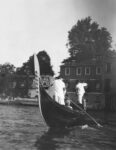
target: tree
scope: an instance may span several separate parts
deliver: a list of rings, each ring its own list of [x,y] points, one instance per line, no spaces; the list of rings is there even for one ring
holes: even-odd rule
[[[16,67],[13,65],[9,63],[4,63],[6,64],[0,65],[0,72],[3,76],[4,75],[16,73],[15,72]]]
[[[42,51],[38,53],[37,56],[39,61],[40,67],[40,74],[45,75],[49,75],[53,76],[54,74],[54,72],[51,65],[51,61],[49,56],[46,51]]]
[[[112,39],[110,34],[107,30],[106,28],[102,27],[100,28],[97,22],[92,22],[92,21],[91,17],[87,17],[87,18],[77,21],[76,25],[74,25],[70,31],[68,33],[68,41],[67,45],[69,46],[69,50],[70,56],[73,56],[78,53],[78,55],[81,54],[85,54],[85,56],[89,54],[92,58],[94,54],[98,53],[102,53],[106,52],[110,50],[111,46]],[[75,53],[73,52],[76,51]]]
[[[49,56],[46,51],[40,51],[37,55],[39,61],[40,67],[40,74],[43,75],[49,75],[53,76],[54,75],[54,71],[52,70],[51,61]],[[34,75],[34,57],[32,56],[30,56],[29,60],[27,62],[23,63],[23,66],[22,67],[17,69],[17,74],[28,75]]]
[[[6,64],[0,65],[0,93],[5,92],[6,92],[6,91],[9,87],[9,77],[11,77],[15,72],[15,68],[16,70],[15,66],[9,63],[4,63]]]

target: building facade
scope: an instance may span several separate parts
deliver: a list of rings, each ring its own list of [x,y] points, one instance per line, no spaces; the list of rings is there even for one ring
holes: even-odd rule
[[[70,95],[71,98],[75,100],[77,100],[77,96],[75,94],[75,88],[77,81],[81,80],[89,84],[86,90],[88,97],[87,96],[88,102],[88,107],[90,107],[94,109],[101,109],[105,107],[106,103],[106,101],[109,101],[109,110],[116,110],[116,100],[115,102],[116,94],[115,96],[116,90],[116,55],[112,55],[112,53],[108,53],[104,55],[95,55],[95,57],[90,59],[87,59],[80,61],[75,57],[65,60],[61,66],[60,67],[60,74],[64,79],[64,80],[67,85],[67,90]],[[105,98],[106,94],[110,95],[107,99]]]
[[[71,59],[60,66],[60,75],[64,78],[66,83],[67,83],[68,87],[68,91],[70,91],[74,92],[75,90],[75,86],[78,80],[84,81],[84,82],[88,83],[88,87],[87,91],[90,92],[102,92],[100,93],[106,92],[110,92],[116,89],[114,89],[116,85],[115,77],[116,73],[116,57],[111,55],[107,55],[109,54],[105,55],[96,55],[96,57],[94,58],[81,61],[80,62],[75,59]]]

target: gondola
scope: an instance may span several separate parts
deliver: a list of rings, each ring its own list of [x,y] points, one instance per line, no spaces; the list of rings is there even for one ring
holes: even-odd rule
[[[74,108],[73,110],[64,105],[61,105],[51,98],[42,86],[40,89],[40,107],[39,105],[42,115],[42,116],[44,119],[44,120],[48,126],[53,128],[54,127],[66,127],[79,126],[84,125],[89,123],[90,121],[83,111],[78,109],[76,109]]]
[[[42,85],[40,87],[40,73],[38,60],[36,55],[34,55],[34,59],[36,78],[38,90],[38,91],[39,109],[42,117],[44,121],[47,125],[48,127],[53,128],[60,127],[60,128],[77,126],[81,126],[87,124],[89,124],[93,122],[95,123],[96,122],[90,119],[82,108],[81,109],[77,109],[73,103],[72,104],[73,109],[71,109],[64,105],[61,105],[51,98]]]

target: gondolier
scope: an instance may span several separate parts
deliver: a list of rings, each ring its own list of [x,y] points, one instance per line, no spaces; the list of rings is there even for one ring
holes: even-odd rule
[[[55,91],[55,102],[56,100],[59,104],[64,105],[65,105],[65,100],[64,102],[66,92],[66,88],[65,83],[64,83],[62,78],[58,77],[57,77],[54,83]]]
[[[46,90],[47,92],[51,97],[52,98],[57,102],[62,105],[65,105],[65,100],[64,102],[66,92],[66,88],[65,83],[64,83],[62,78],[60,77],[56,77],[56,78],[50,87]]]
[[[83,100],[85,92],[85,87],[87,87],[87,83],[79,81],[78,80],[78,84],[77,82],[75,89],[76,87],[76,91],[78,98],[78,103],[82,105],[83,104]]]

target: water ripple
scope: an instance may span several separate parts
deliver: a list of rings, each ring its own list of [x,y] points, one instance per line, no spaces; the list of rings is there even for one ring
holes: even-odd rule
[[[43,122],[38,109],[37,107],[28,107],[4,106],[0,105],[0,150],[78,150],[115,150],[116,148],[116,126],[106,125],[104,125],[104,127],[100,129],[90,127],[81,129],[83,128],[78,127],[67,129],[61,129],[53,130],[48,128]],[[116,118],[113,113],[113,117],[111,116],[110,115],[110,119]],[[100,114],[97,116],[99,117],[102,115]],[[114,125],[116,122],[116,120],[114,120]]]

